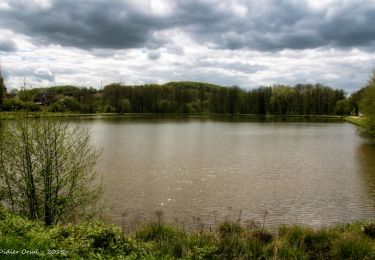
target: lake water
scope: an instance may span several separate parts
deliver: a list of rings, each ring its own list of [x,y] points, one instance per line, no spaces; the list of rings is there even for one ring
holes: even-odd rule
[[[97,167],[98,171],[103,174],[105,213],[105,218],[114,223],[126,227],[155,219],[155,211],[162,210],[167,222],[192,227],[201,221],[207,227],[225,219],[263,222],[264,211],[268,211],[264,224],[270,227],[281,224],[299,224],[317,226],[366,219],[375,218],[375,146],[371,145],[358,134],[355,126],[344,122],[293,122],[235,119],[229,117],[209,118],[181,117],[177,118],[159,117],[142,118],[116,117],[112,118],[81,119],[75,123],[90,128],[93,145],[104,149]]]

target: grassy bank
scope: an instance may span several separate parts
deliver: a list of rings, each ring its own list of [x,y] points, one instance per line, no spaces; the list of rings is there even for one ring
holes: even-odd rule
[[[367,222],[362,222],[345,225],[340,225],[314,230],[310,228],[298,226],[281,227],[276,231],[271,232],[261,228],[246,228],[236,223],[230,222],[224,222],[213,231],[198,230],[189,232],[160,223],[152,223],[146,226],[139,228],[137,232],[130,234],[124,234],[121,229],[113,225],[102,223],[86,223],[75,225],[57,226],[50,228],[46,228],[39,223],[33,222],[1,210],[0,215],[0,259],[53,259],[57,258],[108,259],[328,259],[375,259],[375,225]]]
[[[361,127],[366,127],[367,123],[366,119],[362,117],[350,116],[345,116],[344,119],[345,120],[348,122]]]

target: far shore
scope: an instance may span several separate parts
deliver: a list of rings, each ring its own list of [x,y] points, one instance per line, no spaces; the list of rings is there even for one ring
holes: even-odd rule
[[[360,118],[352,116],[326,115],[274,115],[252,114],[223,114],[201,113],[75,113],[63,112],[65,113],[57,112],[34,112],[18,111],[16,112],[0,112],[0,118],[7,119],[11,119],[15,116],[21,113],[25,114],[32,117],[35,116],[44,116],[67,117],[130,117],[153,116],[174,116],[181,117],[198,117],[202,118],[209,117],[216,117],[251,118],[264,118],[268,119],[277,118],[301,118],[324,119],[344,119],[351,123],[355,122],[354,118],[358,118],[360,120],[364,120]]]

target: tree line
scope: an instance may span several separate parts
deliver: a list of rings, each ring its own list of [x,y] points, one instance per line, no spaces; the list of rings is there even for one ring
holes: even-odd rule
[[[353,93],[349,99],[349,103],[356,109],[362,113],[365,117],[365,123],[364,127],[365,133],[374,139],[375,137],[375,70],[373,74],[370,78],[365,87],[354,93]]]
[[[132,86],[115,83],[106,86],[100,90],[93,88],[80,88],[73,86],[58,86],[46,88],[23,88],[3,99],[1,110],[10,111],[25,109],[37,111],[41,109],[47,109],[53,112],[108,113],[188,113],[211,114],[239,114],[280,115],[336,115],[349,114],[356,110],[353,102],[346,98],[345,93],[342,89],[335,89],[319,84],[299,84],[293,87],[285,85],[277,85],[247,90],[236,86],[228,87],[198,82],[171,82],[161,85],[155,84]]]

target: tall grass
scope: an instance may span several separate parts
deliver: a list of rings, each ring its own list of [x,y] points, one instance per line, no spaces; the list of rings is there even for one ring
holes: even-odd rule
[[[211,231],[206,229],[198,229],[187,232],[183,229],[170,226],[164,223],[161,215],[156,221],[140,227],[133,233],[126,233],[119,227],[101,222],[93,223],[83,223],[76,225],[57,226],[50,228],[46,228],[40,223],[30,221],[0,209],[0,259],[54,259],[58,258],[73,259],[375,259],[375,224],[368,222],[360,222],[317,229],[299,226],[281,226],[272,232],[261,226],[243,226],[237,221],[226,220]],[[22,250],[37,251],[39,254],[21,254]],[[20,251],[18,254],[6,254],[6,250]]]

